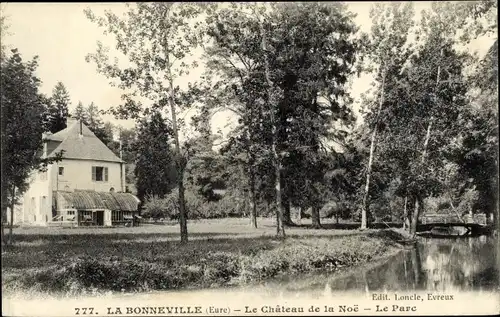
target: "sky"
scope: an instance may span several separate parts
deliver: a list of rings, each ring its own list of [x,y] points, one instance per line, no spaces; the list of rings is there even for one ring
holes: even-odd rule
[[[40,89],[42,93],[49,95],[58,81],[62,82],[68,89],[71,99],[70,113],[80,100],[85,106],[93,102],[100,108],[104,110],[121,103],[121,90],[110,86],[108,80],[102,75],[98,74],[94,64],[85,62],[85,55],[95,52],[97,41],[101,41],[104,46],[114,46],[114,37],[103,35],[103,30],[86,18],[83,12],[85,8],[90,8],[96,15],[100,15],[106,10],[110,10],[118,14],[125,11],[124,3],[1,3],[1,14],[7,17],[7,22],[9,26],[8,35],[0,39],[11,48],[18,48],[25,60],[31,59],[34,55],[39,55],[39,65],[37,73],[42,82]],[[369,10],[371,2],[348,2],[349,9],[357,15],[355,21],[362,31],[368,32],[370,28]],[[232,125],[227,125],[228,120],[234,124],[235,120],[226,111],[214,115],[212,122],[212,128],[214,132],[221,130],[226,135]],[[369,76],[363,76],[354,80],[350,91],[356,102],[359,102],[360,95],[368,89],[371,81]],[[117,120],[111,116],[105,116],[104,119],[128,128],[134,125],[133,121]],[[183,84],[201,75],[202,69],[198,69],[182,80]],[[414,2],[416,13],[428,7],[429,2]],[[483,51],[489,47],[487,42],[474,44],[476,49]],[[193,113],[181,114],[181,117],[188,117]],[[182,134],[187,135],[189,131],[185,130]]]

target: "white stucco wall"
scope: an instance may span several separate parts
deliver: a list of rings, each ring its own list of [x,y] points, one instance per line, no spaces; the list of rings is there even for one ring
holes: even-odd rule
[[[45,225],[53,219],[52,209],[53,191],[62,190],[68,190],[72,191],[76,189],[85,190],[91,190],[109,192],[112,187],[117,192],[122,191],[122,183],[120,170],[122,164],[115,162],[109,162],[90,160],[78,160],[64,159],[60,161],[49,166],[45,174],[37,171],[32,172],[30,186],[23,196],[21,216],[14,219],[14,223],[23,223],[39,225]],[[92,166],[100,166],[108,168],[108,181],[92,181]],[[64,175],[58,175],[59,167],[64,167]]]
[[[23,196],[22,203],[22,216],[13,222],[15,223],[28,223],[41,225],[45,224],[52,219],[52,203],[51,176],[53,174],[54,170],[53,166],[48,166],[47,171],[43,172],[33,171],[30,178],[30,186]]]
[[[108,192],[112,187],[117,192],[121,191],[121,177],[120,172],[121,164],[114,162],[108,162],[89,160],[77,160],[65,159],[60,162],[55,163],[52,175],[52,190],[65,190],[66,186],[71,190],[79,189],[84,190],[91,190]],[[108,168],[108,181],[92,181],[92,166],[100,166]],[[58,175],[59,167],[64,167],[64,175]]]

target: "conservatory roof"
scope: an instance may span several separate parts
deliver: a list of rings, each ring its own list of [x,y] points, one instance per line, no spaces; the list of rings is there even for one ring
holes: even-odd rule
[[[68,191],[58,191],[54,192],[55,202],[57,210],[66,209],[89,210],[94,209],[103,209],[127,211],[135,211],[138,209],[139,199],[135,196],[129,193],[105,192],[101,192],[86,190],[76,190],[72,192]]]

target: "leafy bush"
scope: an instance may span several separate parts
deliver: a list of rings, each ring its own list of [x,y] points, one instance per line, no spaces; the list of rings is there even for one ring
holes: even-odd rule
[[[244,208],[243,204],[237,204],[238,200],[230,195],[226,195],[217,201],[208,201],[200,195],[186,189],[185,194],[186,207],[189,219],[211,219],[227,217],[240,217],[244,215]],[[178,190],[173,190],[165,199],[165,207],[168,211],[168,216],[172,219],[177,219],[179,214],[178,195]]]
[[[451,208],[450,199],[444,196],[432,196],[425,199],[424,202],[426,212],[431,213],[447,213],[452,212]]]
[[[160,198],[155,195],[153,196],[147,196],[144,204],[143,209],[142,215],[145,217],[150,217],[156,219],[169,217],[171,209],[170,206],[170,201],[166,198]]]
[[[457,210],[459,214],[466,214],[472,212],[473,208],[474,204],[475,205],[479,198],[479,192],[474,188],[469,188],[461,195],[459,205],[458,203]]]

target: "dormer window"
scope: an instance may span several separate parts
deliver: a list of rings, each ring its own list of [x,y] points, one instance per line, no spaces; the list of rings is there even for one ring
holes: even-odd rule
[[[92,179],[93,181],[102,182],[107,182],[108,180],[108,169],[107,167],[97,166],[92,166]]]

